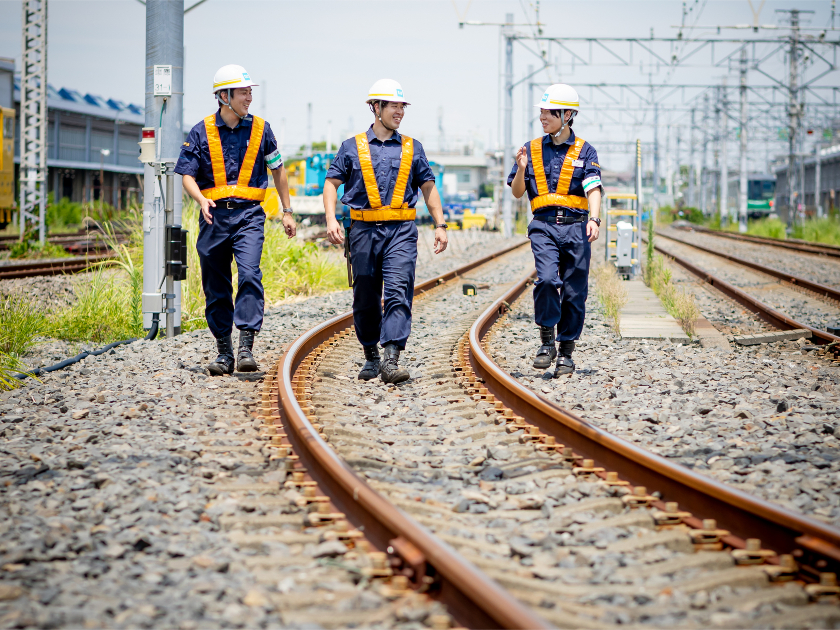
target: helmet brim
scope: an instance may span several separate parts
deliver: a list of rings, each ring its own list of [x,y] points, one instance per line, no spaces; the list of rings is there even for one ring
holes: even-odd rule
[[[398,98],[394,98],[388,97],[390,98],[381,97],[375,98],[370,96],[366,102],[368,104],[381,101],[403,103],[410,106],[410,103],[404,99]]]

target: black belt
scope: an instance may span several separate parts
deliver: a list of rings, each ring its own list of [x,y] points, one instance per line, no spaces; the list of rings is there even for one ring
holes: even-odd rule
[[[588,214],[582,214],[572,213],[562,209],[558,209],[556,212],[549,214],[547,213],[539,215],[535,214],[533,218],[540,221],[549,223],[564,224],[583,223],[588,220]]]
[[[222,208],[230,210],[237,209],[251,208],[261,204],[257,201],[236,201],[228,199],[216,200],[216,207]]]

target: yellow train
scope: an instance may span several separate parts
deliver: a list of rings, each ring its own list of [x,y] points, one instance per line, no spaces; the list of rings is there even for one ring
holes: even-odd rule
[[[12,221],[12,215],[15,210],[14,157],[15,110],[7,108],[0,108],[0,133],[2,133],[2,151],[0,151],[0,230]]]

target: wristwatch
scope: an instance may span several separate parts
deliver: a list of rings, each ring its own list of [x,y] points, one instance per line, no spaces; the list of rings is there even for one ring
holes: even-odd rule
[[[440,224],[436,224],[436,228],[448,229],[448,226],[446,222]]]
[[[283,211],[284,214],[292,214],[293,212],[292,208],[284,208]]]
[[[601,222],[600,218],[596,217],[593,217],[588,220],[595,222],[598,227],[600,227],[601,223]]]

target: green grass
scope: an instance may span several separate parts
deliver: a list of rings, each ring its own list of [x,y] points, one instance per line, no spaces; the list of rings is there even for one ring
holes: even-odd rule
[[[678,321],[685,332],[692,338],[695,333],[695,321],[700,315],[699,309],[696,304],[694,295],[675,285],[672,281],[672,273],[664,257],[655,253],[653,225],[649,223],[646,248],[646,263],[643,270],[643,277],[644,281],[660,299],[667,312]]]
[[[758,220],[749,221],[747,234],[756,236],[780,239],[786,238],[786,226],[782,221],[777,218],[763,218]]]
[[[620,313],[629,298],[626,287],[612,264],[601,264],[593,267],[592,271],[595,278],[595,289],[604,311],[605,318],[615,333],[620,335]]]
[[[46,334],[48,327],[47,317],[38,309],[32,308],[30,302],[23,296],[15,294],[5,297],[0,304],[0,390],[6,390],[13,389],[19,385],[19,380],[12,378],[12,374],[25,371],[20,359],[34,344],[37,337]]]
[[[816,242],[834,245],[840,245],[840,222],[837,218],[831,217],[826,217],[822,218],[817,218],[807,219],[803,225],[795,224],[791,237]]]

